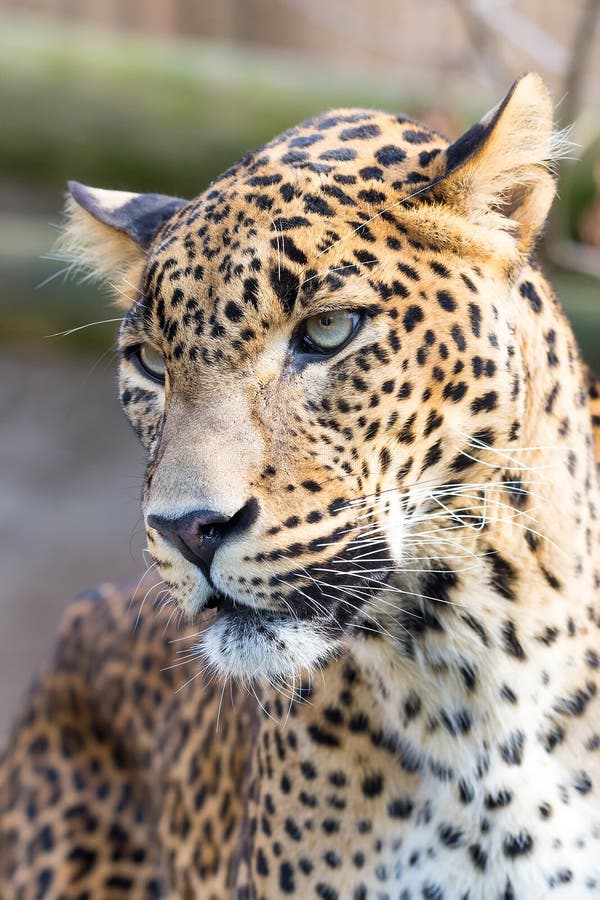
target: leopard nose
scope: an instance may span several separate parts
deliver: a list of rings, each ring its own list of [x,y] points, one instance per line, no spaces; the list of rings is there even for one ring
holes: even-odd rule
[[[151,513],[147,515],[147,523],[178,550],[185,558],[199,567],[208,577],[215,553],[225,541],[248,530],[257,518],[259,507],[257,499],[252,497],[232,517],[213,510],[205,509],[196,510],[179,517],[170,517]]]

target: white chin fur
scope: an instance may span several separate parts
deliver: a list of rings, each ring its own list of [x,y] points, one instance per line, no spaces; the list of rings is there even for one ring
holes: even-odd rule
[[[220,676],[240,678],[244,680],[257,679],[276,680],[293,678],[313,668],[335,651],[335,641],[319,631],[316,626],[306,622],[291,620],[270,620],[264,615],[244,612],[222,615],[203,634],[198,645],[206,661]]]

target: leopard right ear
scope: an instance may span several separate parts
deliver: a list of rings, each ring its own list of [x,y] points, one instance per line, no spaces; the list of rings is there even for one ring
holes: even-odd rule
[[[103,280],[112,287],[121,306],[127,307],[135,297],[148,250],[165,223],[188,201],[158,194],[139,194],[88,187],[73,181],[69,183],[69,193],[66,204],[66,223],[58,245],[59,253],[77,270],[81,270],[90,278]]]

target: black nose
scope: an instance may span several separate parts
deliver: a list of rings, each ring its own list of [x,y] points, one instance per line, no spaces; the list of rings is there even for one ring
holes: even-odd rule
[[[256,498],[252,498],[231,517],[213,510],[201,509],[176,518],[150,514],[147,518],[148,524],[179,550],[184,557],[199,567],[207,577],[216,551],[225,540],[248,530],[257,518],[259,506]]]

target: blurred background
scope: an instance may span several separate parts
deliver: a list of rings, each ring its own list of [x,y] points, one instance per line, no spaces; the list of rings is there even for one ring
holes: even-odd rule
[[[115,400],[114,347],[116,323],[86,324],[116,318],[107,298],[91,285],[66,282],[60,263],[50,257],[59,224],[65,183],[68,178],[99,186],[193,196],[241,154],[303,118],[334,105],[373,105],[426,119],[449,136],[456,136],[503,96],[516,75],[531,68],[541,72],[553,91],[560,125],[573,124],[578,159],[563,164],[560,194],[541,253],[590,363],[600,370],[600,0],[369,0],[82,0],[0,0],[0,645],[0,744],[32,673],[48,655],[61,609],[75,593],[96,582],[136,578],[143,570],[143,536],[138,508],[143,458]]]

